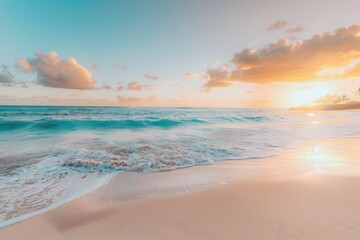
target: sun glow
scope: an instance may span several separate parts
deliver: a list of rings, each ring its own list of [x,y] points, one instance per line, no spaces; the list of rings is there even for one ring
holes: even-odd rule
[[[292,93],[291,98],[291,105],[293,106],[312,105],[313,105],[315,100],[329,93],[329,89],[326,87],[310,87],[310,88],[302,90],[298,90]]]

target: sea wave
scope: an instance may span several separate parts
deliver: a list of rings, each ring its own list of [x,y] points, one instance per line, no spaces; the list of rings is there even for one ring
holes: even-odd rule
[[[135,129],[151,127],[165,128],[169,128],[179,126],[184,124],[199,123],[205,123],[207,122],[199,119],[171,120],[173,119],[146,120],[135,120],[131,119],[121,120],[69,120],[65,119],[61,120],[53,119],[40,119],[42,120],[28,121],[20,121],[16,120],[12,121],[5,120],[0,120],[0,131],[28,130],[31,131],[42,131],[61,130],[65,131],[84,130],[95,130],[118,129]]]
[[[48,208],[68,199],[83,193],[82,189],[94,185],[111,174],[126,171],[151,172],[165,171],[231,159],[261,158],[278,154],[284,149],[303,139],[314,138],[360,135],[360,112],[351,111],[308,114],[299,112],[271,110],[231,109],[199,109],[177,108],[173,109],[66,107],[0,107],[0,200],[2,206],[0,210],[0,228],[27,216]]]
[[[44,118],[36,120],[0,120],[0,132],[20,130],[37,131],[57,131],[92,130],[126,129],[135,129],[156,127],[165,129],[179,126],[187,124],[204,124],[208,123],[219,124],[226,122],[244,122],[242,123],[250,122],[257,123],[278,120],[275,118],[271,118],[264,116],[250,116],[252,117],[244,116],[233,116],[229,117],[221,117],[211,118],[206,120],[197,118],[185,119],[159,119],[149,117],[146,119],[125,119],[117,120],[111,119],[107,120],[91,119],[60,119]]]

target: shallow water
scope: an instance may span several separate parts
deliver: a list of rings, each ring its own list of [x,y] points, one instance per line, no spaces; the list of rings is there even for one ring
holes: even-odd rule
[[[144,108],[76,107],[46,107],[0,106],[0,227],[8,225],[40,211],[80,195],[90,190],[115,173],[127,171],[156,172],[232,159],[261,158],[278,154],[285,148],[295,146],[299,140],[315,138],[353,136],[360,135],[360,111],[345,111],[308,113],[283,110],[233,109]]]

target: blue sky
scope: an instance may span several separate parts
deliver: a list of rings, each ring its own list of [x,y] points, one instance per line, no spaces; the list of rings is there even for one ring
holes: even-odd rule
[[[0,64],[5,64],[14,76],[14,81],[28,81],[27,88],[16,86],[0,86],[0,95],[9,97],[0,101],[9,104],[10,99],[21,98],[14,102],[31,101],[32,97],[48,96],[54,98],[49,104],[76,104],[121,105],[125,104],[164,106],[257,106],[256,102],[264,102],[264,92],[272,98],[277,94],[273,86],[246,82],[237,82],[230,87],[213,89],[209,92],[203,89],[204,81],[203,76],[208,69],[231,63],[232,55],[246,48],[260,48],[281,38],[295,38],[300,41],[311,38],[314,34],[360,23],[360,17],[358,13],[359,1],[222,1],[206,0],[162,1],[158,0],[138,1],[122,1],[70,0],[66,1],[42,0],[0,0]],[[62,89],[32,83],[36,78],[36,73],[23,73],[13,66],[20,59],[34,58],[38,51],[45,53],[56,52],[59,58],[65,60],[72,56],[80,64],[91,72],[96,80],[96,90]],[[131,82],[136,82],[140,85],[157,85],[152,90],[140,91],[113,91],[120,85],[125,87]],[[285,28],[274,31],[267,31],[266,27],[280,20],[286,21]],[[288,89],[298,89],[304,83],[286,83]],[[301,27],[304,31],[288,34],[285,29]],[[339,81],[329,83],[328,93],[332,93]],[[356,79],[349,81],[347,92],[358,83]],[[144,78],[144,74],[154,75],[159,78],[155,80]],[[289,95],[272,102],[269,106],[275,106]],[[284,90],[283,82],[275,85],[279,92]],[[134,101],[156,96],[156,101]],[[196,79],[187,79],[183,74],[192,73]],[[112,90],[98,89],[105,85],[112,86]],[[117,101],[119,96],[130,100],[126,102]],[[258,95],[248,96],[252,91],[259,91]],[[77,97],[76,103],[65,99]],[[98,99],[98,103],[89,102],[88,99]],[[92,69],[93,63],[99,67]],[[130,98],[135,99],[132,104]]]

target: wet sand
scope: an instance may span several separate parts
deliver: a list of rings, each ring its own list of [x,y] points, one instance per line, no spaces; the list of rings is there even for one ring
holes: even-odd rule
[[[0,230],[0,239],[80,239],[248,239],[360,239],[360,138],[337,138],[306,141],[297,148],[286,150],[279,156],[269,158],[232,161],[162,173],[150,174],[128,173],[118,175],[107,185],[46,213]]]

